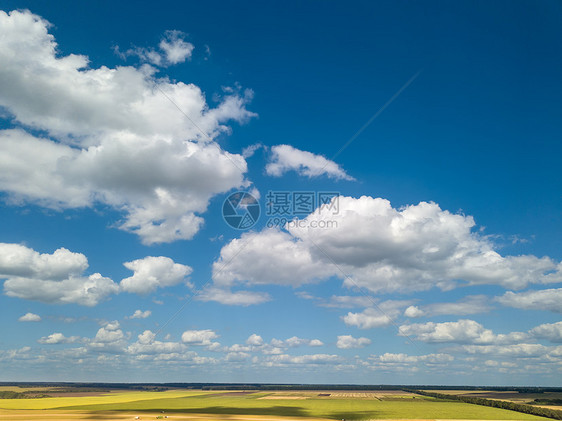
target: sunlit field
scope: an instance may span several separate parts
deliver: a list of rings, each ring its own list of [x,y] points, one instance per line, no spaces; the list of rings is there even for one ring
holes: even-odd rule
[[[399,391],[355,392],[341,391],[265,392],[169,390],[163,392],[139,391],[114,391],[93,396],[66,396],[36,399],[0,399],[0,418],[8,420],[67,420],[96,419],[101,420],[144,419],[206,420],[217,420],[222,419],[256,421],[305,418],[329,420],[409,419],[426,419],[445,420],[450,419],[483,420],[531,420],[544,418],[506,410],[456,402],[450,402]]]

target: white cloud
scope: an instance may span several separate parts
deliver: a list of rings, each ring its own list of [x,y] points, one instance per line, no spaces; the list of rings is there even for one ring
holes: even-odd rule
[[[213,340],[219,337],[215,332],[209,329],[203,330],[191,330],[185,331],[182,335],[182,342],[187,344],[194,345],[205,346],[209,346],[213,344]]]
[[[302,365],[309,365],[307,364],[318,365],[342,362],[343,358],[339,355],[321,354],[314,354],[297,356],[293,356],[286,354],[282,354],[280,355],[275,355],[268,357],[268,363],[265,365],[276,366],[281,366],[289,364]]]
[[[325,344],[318,339],[310,339],[300,338],[296,336],[291,337],[285,340],[271,339],[271,345],[278,348],[285,348],[289,347],[290,348],[304,346],[322,346]]]
[[[388,364],[397,364],[426,362],[433,363],[447,363],[453,361],[454,357],[451,355],[442,353],[436,354],[431,354],[416,356],[406,354],[402,353],[386,353],[379,356],[373,356],[372,359],[378,362]]]
[[[213,279],[215,284],[228,286],[237,281],[256,285],[265,284],[276,284],[297,286],[304,283],[314,282],[331,275],[335,270],[322,262],[315,262],[311,252],[302,241],[292,238],[290,234],[274,229],[267,229],[259,233],[251,232],[242,234],[241,239],[234,239],[221,249],[220,257],[213,265]]]
[[[124,266],[134,272],[133,276],[123,279],[120,284],[121,289],[128,292],[140,294],[148,294],[155,291],[158,288],[163,288],[173,286],[182,282],[192,272],[192,268],[186,265],[175,263],[172,259],[162,256],[156,257],[150,256],[144,258],[124,263]],[[188,286],[193,287],[188,282]]]
[[[247,344],[251,346],[262,346],[264,343],[263,338],[260,336],[256,334],[252,334],[246,341],[246,345]]]
[[[230,352],[225,356],[225,360],[229,362],[242,362],[246,360],[247,360],[250,355],[248,353],[242,352]]]
[[[164,342],[155,340],[156,334],[149,330],[145,330],[143,333],[138,335],[137,341],[127,346],[126,351],[128,354],[137,355],[157,355],[157,359],[167,360],[170,359],[176,359],[181,360],[182,358],[177,354],[180,353],[185,355],[187,348],[185,345],[175,342]],[[190,357],[195,354],[189,354]]]
[[[0,243],[0,279],[6,279],[4,283],[4,291],[7,296],[50,303],[63,304],[72,303],[89,306],[96,305],[110,295],[118,292],[119,288],[112,280],[97,273],[85,277],[83,273],[88,266],[87,258],[83,254],[71,252],[63,247],[50,254],[41,254],[30,248],[16,244]]]
[[[413,324],[403,325],[399,327],[399,334],[403,336],[414,336],[419,341],[433,343],[455,343],[486,344],[497,345],[521,342],[528,338],[528,334],[521,332],[512,332],[508,334],[495,334],[490,330],[485,328],[478,322],[471,320],[464,319],[456,322],[448,322],[438,323],[430,322],[422,324]]]
[[[139,309],[132,314],[132,315],[127,318],[132,319],[144,319],[149,317],[152,313],[150,310],[143,311]]]
[[[62,333],[54,333],[46,337],[43,337],[38,340],[39,343],[52,345],[55,344],[68,344],[72,343],[81,342],[82,340],[80,337],[76,336],[69,337],[65,337]]]
[[[40,316],[36,314],[28,312],[24,315],[18,318],[18,321],[23,322],[38,322],[42,320]]]
[[[107,323],[98,330],[94,338],[89,341],[88,344],[91,348],[100,351],[108,351],[121,352],[125,349],[127,341],[125,335],[121,329],[118,321],[115,321]]]
[[[49,23],[27,11],[14,11],[7,14],[0,11],[0,90],[2,94],[0,104],[14,120],[27,127],[48,133],[49,137],[37,137],[21,129],[0,130],[0,191],[7,193],[10,200],[17,203],[32,203],[56,209],[92,207],[100,203],[123,213],[125,219],[116,225],[121,229],[139,235],[145,245],[192,238],[203,222],[200,214],[206,211],[211,196],[248,185],[244,177],[247,167],[243,157],[223,151],[218,144],[201,135],[199,128],[212,138],[230,130],[224,123],[230,120],[244,122],[255,115],[244,108],[251,97],[251,92],[227,94],[215,108],[209,107],[201,90],[196,85],[154,78],[154,68],[147,66],[137,68],[128,66],[89,68],[87,56],[60,55],[54,37],[48,33]],[[173,37],[163,43],[170,60],[180,60],[187,50]],[[190,121],[175,106],[190,116]]]
[[[213,301],[227,305],[233,305],[246,306],[260,304],[270,301],[271,297],[266,293],[237,290],[239,291],[233,291],[227,288],[207,287],[202,292],[197,295],[196,299],[202,301]]]
[[[166,31],[164,37],[159,44],[159,48],[164,52],[166,62],[173,64],[177,64],[185,61],[191,58],[192,52],[194,48],[193,44],[189,43],[184,40],[185,34],[180,31],[174,30]]]
[[[378,308],[369,307],[359,313],[354,313],[350,312],[341,318],[347,326],[356,326],[362,329],[367,329],[381,327],[390,325],[396,317],[400,316],[401,309],[409,304],[409,301],[399,301],[389,300],[378,304]]]
[[[325,175],[331,178],[337,179],[354,180],[353,177],[349,176],[339,165],[331,161],[320,155],[316,155],[310,152],[300,150],[286,144],[284,145],[278,145],[271,147],[271,155],[269,163],[266,166],[266,173],[271,176],[279,177],[289,171],[295,171],[300,175],[306,176],[310,178]]]
[[[398,292],[409,293],[437,287],[446,290],[460,285],[498,284],[507,288],[522,288],[531,283],[550,283],[562,281],[561,264],[547,257],[539,258],[531,255],[515,256],[500,256],[490,239],[473,231],[475,224],[472,217],[441,210],[437,204],[424,202],[399,209],[393,208],[387,200],[364,196],[358,199],[341,196],[333,199],[331,206],[324,206],[297,223],[287,224],[287,232],[276,229],[265,229],[260,232],[247,233],[225,245],[213,267],[213,279],[216,284],[229,285],[238,282],[252,285],[273,284],[296,286],[337,276],[344,279],[344,285],[350,288],[362,287],[373,292]],[[462,315],[474,310],[477,299],[463,304]],[[434,306],[433,312],[452,312],[452,305]],[[477,311],[484,311],[486,305],[479,303]],[[334,222],[329,228],[320,223],[328,221]]]
[[[475,296],[468,296],[456,302],[446,303],[435,303],[426,305],[421,308],[417,306],[410,306],[405,310],[404,315],[408,317],[415,318],[424,316],[427,317],[442,315],[460,315],[479,314],[488,312],[490,308],[487,297],[482,295]]]
[[[503,296],[497,297],[495,299],[503,305],[516,308],[530,310],[545,310],[558,313],[562,313],[562,288],[556,289],[534,290],[519,293],[515,293],[511,291],[506,292]]]
[[[535,357],[544,355],[555,350],[540,344],[520,343],[519,344],[503,345],[463,345],[461,349],[470,354],[482,354],[487,355],[489,354],[507,357]]]
[[[243,149],[242,154],[243,157],[245,158],[249,158],[253,156],[256,151],[264,147],[261,143],[258,143],[250,145]]]
[[[421,317],[425,315],[425,312],[422,310],[417,306],[408,306],[404,312],[404,315],[407,317],[414,318]]]
[[[317,305],[324,307],[343,308],[364,307],[368,307],[373,305],[374,299],[368,296],[338,296],[334,295],[326,302],[321,302]]]
[[[363,348],[371,343],[370,339],[364,337],[356,338],[350,335],[339,335],[337,341],[336,346],[341,349]]]
[[[552,342],[562,342],[562,321],[550,324],[543,324],[536,327],[530,330],[529,333],[534,336],[541,339],[546,339]]]

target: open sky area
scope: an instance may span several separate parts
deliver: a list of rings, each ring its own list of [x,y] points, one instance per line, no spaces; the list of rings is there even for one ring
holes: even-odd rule
[[[268,1],[56,2],[3,0],[0,10],[0,381],[237,382],[512,385],[560,386],[562,371],[562,81],[562,3],[558,1]]]

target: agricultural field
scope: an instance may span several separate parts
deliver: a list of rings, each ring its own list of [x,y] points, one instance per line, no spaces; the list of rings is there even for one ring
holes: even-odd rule
[[[319,420],[423,420],[547,420],[543,418],[511,411],[457,402],[450,402],[399,391],[354,392],[350,391],[267,391],[209,391],[176,389],[161,392],[143,391],[115,391],[87,396],[61,396],[37,399],[0,399],[0,419],[17,421],[36,420],[105,420],[160,419],[202,421],[224,420],[237,421],[277,421],[303,419],[310,421]]]
[[[440,390],[437,392],[444,394],[460,396],[465,396],[511,402],[519,404],[529,404],[555,410],[562,410],[562,404],[541,404],[541,402],[558,402],[562,403],[562,392],[552,392],[548,391],[540,393],[523,393],[515,391],[496,391],[474,390]]]

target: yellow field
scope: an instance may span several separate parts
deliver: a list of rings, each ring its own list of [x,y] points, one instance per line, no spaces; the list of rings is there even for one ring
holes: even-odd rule
[[[126,403],[140,400],[144,401],[154,399],[190,397],[211,393],[203,391],[177,390],[171,390],[169,391],[160,392],[138,391],[112,392],[95,396],[74,397],[64,397],[33,399],[4,399],[0,400],[0,409],[41,410],[72,406],[103,404],[113,404]]]
[[[429,420],[433,421],[454,420],[513,420],[538,421],[547,419],[527,414],[459,402],[454,402],[398,391],[377,391],[373,392],[355,391],[209,391],[176,389],[161,392],[149,391],[114,391],[93,396],[63,396],[35,399],[0,399],[0,420],[13,421],[44,421],[107,420],[162,419],[192,421],[228,420],[233,421],[280,421],[299,420],[306,421],[351,420]]]

